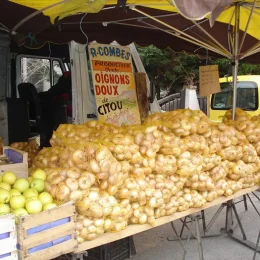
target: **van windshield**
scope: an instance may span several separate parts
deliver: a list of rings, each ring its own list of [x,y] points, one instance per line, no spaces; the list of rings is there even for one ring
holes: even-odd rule
[[[258,88],[256,83],[254,82],[244,81],[242,82],[238,82],[237,85],[237,107],[246,110],[250,111],[257,110],[258,106]],[[221,92],[212,95],[212,97],[211,108],[215,110],[227,110],[231,108],[232,108],[233,90],[233,83],[231,82],[220,83],[221,88]]]

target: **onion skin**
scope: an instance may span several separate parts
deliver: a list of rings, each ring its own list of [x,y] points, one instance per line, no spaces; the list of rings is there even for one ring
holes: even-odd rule
[[[61,184],[57,186],[57,189],[55,193],[55,198],[60,201],[69,201],[70,191],[69,187],[65,184]]]

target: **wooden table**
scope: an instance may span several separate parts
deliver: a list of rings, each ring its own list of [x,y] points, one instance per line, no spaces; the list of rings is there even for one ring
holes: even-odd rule
[[[237,198],[249,193],[253,192],[259,189],[259,186],[253,186],[253,187],[241,190],[237,192],[230,196],[226,197],[222,196],[211,202],[206,203],[203,207],[199,208],[191,208],[185,211],[177,212],[170,216],[167,216],[156,219],[156,223],[152,226],[149,224],[141,224],[129,225],[126,229],[119,232],[110,233],[106,233],[100,236],[92,241],[87,241],[80,244],[78,248],[74,253],[82,252],[92,248],[100,246],[130,236],[153,228],[179,219],[184,217],[201,211],[201,210],[209,208],[226,202]]]

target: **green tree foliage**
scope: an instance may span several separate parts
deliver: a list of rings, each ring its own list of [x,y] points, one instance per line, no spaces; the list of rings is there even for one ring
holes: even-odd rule
[[[220,77],[224,77],[226,75],[230,76],[231,74],[232,76],[232,68],[231,61],[227,59],[223,58],[219,58],[214,61],[210,61],[211,64],[215,64],[219,66],[219,71]],[[246,75],[250,74],[255,75],[260,75],[260,65],[255,65],[241,62],[239,65],[239,69],[238,74],[241,75]]]
[[[232,66],[230,60],[222,58],[214,60],[210,59],[206,61],[206,60],[201,59],[196,55],[188,55],[184,53],[174,53],[170,48],[164,49],[159,49],[154,46],[148,46],[150,47],[143,48],[137,47],[140,56],[147,73],[150,80],[155,82],[156,87],[157,97],[160,98],[160,90],[168,90],[170,94],[178,92],[188,80],[192,80],[194,84],[198,85],[199,71],[199,66],[207,65],[213,65],[215,64],[219,66],[219,71],[220,77],[228,76],[232,76]],[[239,63],[239,70],[238,74],[241,75],[251,74],[260,75],[260,65],[253,65],[245,63]]]
[[[142,61],[147,73],[150,80],[155,82],[157,93],[157,97],[160,98],[160,90],[167,90],[171,93],[178,92],[183,86],[188,79],[192,79],[196,82],[198,78],[198,69],[202,61],[197,58],[197,56],[190,56],[183,53],[174,53],[170,48],[164,49],[159,49],[153,46],[150,46],[145,48],[137,48]]]

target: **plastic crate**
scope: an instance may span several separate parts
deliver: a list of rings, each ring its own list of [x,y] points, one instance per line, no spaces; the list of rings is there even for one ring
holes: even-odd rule
[[[126,238],[104,245],[88,250],[87,249],[88,255],[88,256],[83,258],[85,259],[83,260],[123,260],[131,258],[132,256],[136,254],[135,246],[134,244],[133,237],[131,236]]]
[[[15,218],[13,214],[7,214],[9,215],[0,216],[0,260],[17,260],[18,258],[17,250],[16,246],[17,242],[16,229],[15,222]]]
[[[22,259],[32,260],[36,259],[47,260],[52,259],[58,256],[72,252],[77,248],[77,244],[75,226],[75,221],[76,215],[74,203],[70,202],[57,207],[37,214],[20,217],[17,227],[18,239],[18,249],[19,259],[24,260]]]
[[[88,250],[87,251],[88,256],[83,258],[85,259],[83,260],[109,260],[108,257],[108,247],[107,245],[104,245]]]

